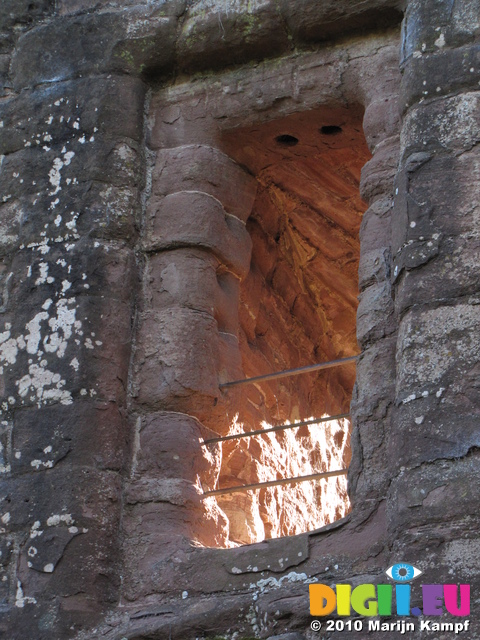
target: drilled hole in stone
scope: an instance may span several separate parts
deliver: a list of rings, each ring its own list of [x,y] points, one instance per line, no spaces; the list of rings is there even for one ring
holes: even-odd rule
[[[275,140],[279,145],[288,147],[292,147],[297,145],[299,141],[298,138],[288,134],[284,134],[276,137]]]
[[[320,130],[321,134],[326,135],[332,136],[333,135],[337,135],[343,132],[343,131],[342,127],[334,125],[324,125],[326,126],[322,126]]]

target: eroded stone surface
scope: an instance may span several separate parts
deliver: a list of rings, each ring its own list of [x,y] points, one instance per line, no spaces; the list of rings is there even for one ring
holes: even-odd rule
[[[465,582],[477,591],[478,501],[473,480],[478,476],[478,57],[479,1],[437,3],[433,0],[253,2],[102,0],[6,0],[0,16],[0,209],[0,329],[1,389],[0,631],[5,638],[138,640],[152,637],[188,640],[201,636],[309,640],[308,582],[384,582],[384,569],[397,560],[408,560],[423,570],[425,583]],[[365,110],[363,129],[373,158],[362,171],[361,194],[370,201],[360,226],[358,341],[362,350],[353,391],[353,422],[349,490],[353,503],[351,517],[309,534],[234,549],[209,549],[204,546],[229,544],[229,522],[213,499],[202,500],[201,491],[213,487],[222,471],[219,445],[202,446],[201,440],[229,430],[244,392],[221,392],[218,383],[278,366],[350,352],[356,345],[352,327],[359,221],[358,171],[367,158],[365,151],[354,158],[333,135],[327,151],[341,175],[313,151],[323,147],[319,127],[333,125],[353,109]],[[347,403],[354,373],[340,374],[320,390],[307,382],[250,390],[248,415],[287,419],[302,415],[306,405],[322,410],[326,391],[331,405]],[[156,217],[164,201],[192,188],[220,202],[203,213],[202,236],[193,234],[196,208],[187,199],[170,212],[168,229]],[[252,478],[260,469],[249,470],[269,449],[246,441],[240,448],[224,448],[232,471]],[[300,142],[287,153],[274,154],[260,137],[293,134]],[[252,237],[254,268],[245,280],[249,250],[245,222]],[[400,83],[398,26],[405,8],[400,62],[404,76]],[[313,133],[309,111],[324,114]],[[144,117],[148,89],[153,89],[146,123]],[[306,453],[313,440],[301,431]],[[328,303],[321,314],[315,304],[322,298]],[[358,119],[354,147],[362,137]],[[328,334],[335,321],[340,334]]]

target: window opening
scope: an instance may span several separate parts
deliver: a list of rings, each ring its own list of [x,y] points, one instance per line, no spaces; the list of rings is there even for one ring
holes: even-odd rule
[[[252,382],[230,381],[221,386],[235,416],[226,437],[206,438],[203,445],[221,447],[221,466],[216,486],[204,486],[205,499],[215,500],[228,518],[231,544],[245,544],[315,529],[346,515],[349,509],[345,472],[350,461],[350,431],[349,408],[355,376],[357,295],[358,291],[359,227],[366,206],[359,196],[360,169],[371,158],[362,132],[362,108],[335,107],[302,113],[256,126],[227,132],[224,137],[224,151],[258,178],[258,194],[247,226],[253,245],[250,273],[240,287],[240,348],[244,373]],[[344,365],[323,370],[321,364],[346,359]],[[306,370],[304,375],[289,375],[290,370]]]

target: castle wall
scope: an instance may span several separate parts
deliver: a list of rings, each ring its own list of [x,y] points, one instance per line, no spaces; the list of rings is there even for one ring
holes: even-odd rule
[[[0,355],[2,370],[1,466],[0,629],[8,638],[136,638],[254,637],[311,640],[307,582],[384,581],[383,571],[399,558],[421,565],[428,583],[469,582],[475,590],[478,526],[478,336],[478,108],[480,7],[478,0],[439,3],[432,0],[343,2],[182,2],[9,0],[1,7],[0,73],[1,291]],[[206,548],[225,542],[227,525],[221,510],[201,499],[201,481],[213,483],[220,470],[218,456],[200,445],[211,429],[225,434],[235,410],[235,394],[226,397],[217,385],[242,375],[241,354],[236,340],[238,284],[248,274],[251,244],[245,225],[255,200],[256,181],[234,158],[224,136],[236,128],[260,126],[323,107],[360,105],[364,111],[363,131],[372,157],[362,171],[360,194],[369,205],[361,221],[357,334],[360,351],[352,402],[352,458],[348,475],[352,512],[347,518],[313,532],[232,549]],[[176,274],[165,289],[158,277],[166,272]]]

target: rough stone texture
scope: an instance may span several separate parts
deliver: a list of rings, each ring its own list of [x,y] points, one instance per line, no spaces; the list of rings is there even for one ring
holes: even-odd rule
[[[361,115],[359,108],[341,109],[337,107],[290,116],[252,129],[236,129],[224,136],[223,144],[231,156],[256,175],[259,185],[258,196],[246,226],[254,242],[250,272],[240,289],[240,346],[245,374],[251,377],[265,373],[353,355],[357,352],[355,333],[355,315],[357,303],[358,232],[364,207],[358,192],[361,167],[370,156],[360,129]],[[261,439],[224,444],[220,484],[228,486],[241,480],[246,483],[345,468],[349,462],[348,424],[334,423],[277,435],[271,442]],[[290,488],[270,489],[255,499],[239,494],[220,498],[218,502],[229,517],[233,539],[251,542],[266,536],[289,535],[320,526],[345,515],[348,507],[344,480],[332,480],[314,485],[302,484]],[[238,409],[237,424],[248,430],[263,422],[270,424],[347,413],[354,380],[354,367],[350,366],[331,372],[288,379],[245,389],[235,401]],[[293,136],[299,142],[292,146],[278,141],[279,134]],[[338,127],[333,134],[322,133],[322,127]],[[286,461],[278,453],[286,451]],[[248,528],[258,533],[249,535]]]
[[[311,640],[307,582],[383,582],[386,567],[404,559],[423,570],[425,583],[465,582],[478,592],[478,406],[479,52],[479,0],[336,0],[273,1],[5,0],[0,10],[0,345],[1,389],[0,634],[9,639],[192,640],[198,638]],[[240,405],[251,417],[284,420],[306,415],[308,405],[320,411],[325,390],[332,406],[347,404],[354,373],[335,374],[329,384],[308,383],[222,392],[219,383],[279,366],[355,352],[352,329],[357,259],[360,295],[357,315],[358,363],[353,391],[349,481],[352,514],[317,531],[238,548],[207,548],[231,544],[228,518],[213,498],[201,498],[229,470],[239,476],[272,448],[201,446],[201,439],[228,433]],[[355,130],[355,151],[343,152],[340,135],[323,150],[317,124],[335,125],[348,114],[344,130]],[[274,157],[265,140],[298,133],[300,144]],[[322,299],[328,301],[320,322],[324,334],[336,319],[344,331],[328,340],[314,331]],[[352,632],[331,632],[326,638],[359,637]],[[296,314],[302,331],[287,333]],[[311,159],[323,155],[320,178]],[[290,398],[293,386],[301,400],[297,410]],[[367,145],[360,150],[360,114]],[[274,521],[275,509],[263,514],[266,523]],[[305,453],[313,439],[302,432]]]

